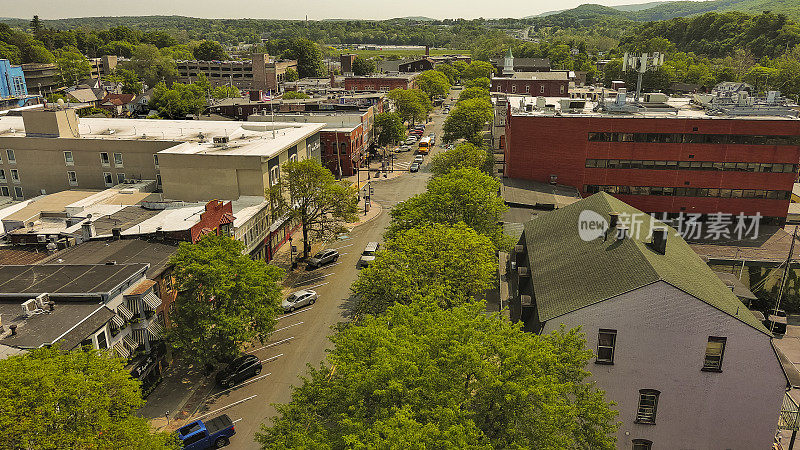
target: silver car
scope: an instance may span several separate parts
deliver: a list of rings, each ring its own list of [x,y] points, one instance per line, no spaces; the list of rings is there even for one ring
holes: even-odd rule
[[[293,293],[282,302],[282,308],[285,313],[291,312],[303,306],[314,304],[318,297],[318,294],[312,290],[301,290]]]
[[[319,252],[309,259],[307,265],[307,269],[313,269],[329,263],[337,261],[340,253],[336,250],[324,250]]]
[[[380,247],[380,244],[377,242],[369,242],[366,246],[358,262],[358,268],[367,267],[371,262],[375,260],[376,253]]]

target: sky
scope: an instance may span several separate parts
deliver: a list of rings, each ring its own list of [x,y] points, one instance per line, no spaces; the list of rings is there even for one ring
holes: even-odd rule
[[[505,0],[498,3],[482,0],[297,0],[290,1],[278,0],[60,0],[0,0],[0,17],[30,18],[37,13],[42,19],[55,19],[69,17],[168,15],[177,15],[208,18],[248,18],[303,19],[306,15],[312,20],[331,18],[344,19],[383,19],[412,16],[423,16],[435,18],[472,18],[523,17],[549,11],[573,8],[583,3],[598,3],[610,6],[614,5],[642,3],[649,0]]]

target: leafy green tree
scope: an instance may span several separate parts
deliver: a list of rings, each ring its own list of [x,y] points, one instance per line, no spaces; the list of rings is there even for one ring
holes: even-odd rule
[[[264,449],[313,448],[337,450],[354,448],[519,449],[616,448],[616,413],[602,391],[589,381],[586,366],[593,353],[585,347],[584,337],[576,330],[555,332],[544,336],[524,332],[516,325],[495,315],[487,315],[482,302],[444,310],[424,302],[390,307],[385,315],[369,316],[332,337],[333,347],[324,363],[317,368],[310,367],[302,385],[293,389],[291,402],[278,407],[278,415],[269,427],[263,426],[256,439]]]
[[[489,78],[484,77],[480,77],[467,80],[462,83],[465,88],[477,88],[485,90],[489,90],[491,86],[491,82]]]
[[[22,52],[17,46],[13,45],[0,41],[0,59],[5,59],[9,60],[11,64],[17,65],[22,63]]]
[[[77,82],[90,76],[91,72],[91,67],[87,58],[80,53],[77,49],[65,49],[58,52],[57,58],[56,62],[59,70],[59,78],[61,83],[68,84],[77,84]]]
[[[468,167],[476,168],[488,173],[492,170],[493,161],[486,148],[480,147],[467,142],[463,142],[452,148],[441,153],[434,155],[430,164],[430,169],[434,176],[440,176],[448,174],[450,171]]]
[[[387,240],[393,239],[403,231],[435,223],[454,225],[461,221],[477,232],[491,238],[497,249],[503,249],[509,245],[509,239],[503,233],[500,223],[503,213],[507,208],[498,194],[500,185],[498,180],[475,168],[469,167],[450,171],[448,174],[431,179],[428,183],[426,192],[412,197],[396,206],[391,212],[392,219],[385,234]]]
[[[210,40],[203,40],[194,48],[193,52],[194,58],[201,61],[228,60],[229,58],[221,44],[219,42]]]
[[[149,87],[154,87],[158,82],[171,83],[177,76],[177,67],[174,59],[166,52],[162,53],[157,47],[151,44],[140,44],[135,49],[129,61],[123,63],[121,67],[131,70]]]
[[[479,98],[490,99],[490,95],[489,90],[481,87],[469,87],[462,90],[458,98],[458,102],[459,102],[475,98]]]
[[[192,50],[186,45],[173,45],[175,46],[163,47],[158,47],[161,55],[166,58],[169,58],[176,61],[183,60],[190,60],[195,59]]]
[[[288,161],[282,166],[281,175],[266,193],[276,214],[289,213],[291,217],[301,222],[304,244],[303,257],[308,258],[311,247],[310,235],[322,240],[343,231],[344,223],[357,221],[357,193],[356,188],[342,181],[337,182],[331,172],[315,159],[310,158],[300,161]],[[293,206],[288,203],[290,198]]]
[[[435,70],[436,70],[442,73],[448,78],[448,82],[452,85],[456,84],[460,78],[460,74],[459,70],[455,68],[452,64],[447,63],[443,63],[436,66]]]
[[[380,146],[384,146],[402,141],[405,136],[405,131],[402,120],[398,113],[387,111],[376,115],[374,121],[374,127],[376,131],[377,139],[377,144]]]
[[[31,30],[35,36],[39,36],[43,30],[43,26],[40,19],[38,15],[34,15],[32,19],[29,24],[29,26]]]
[[[294,82],[299,80],[299,76],[297,71],[293,68],[289,67],[290,68],[287,68],[284,75],[285,81],[290,82]]]
[[[143,405],[139,382],[131,377],[122,360],[113,356],[110,351],[99,351],[91,349],[63,352],[57,347],[36,349],[26,354],[13,356],[0,361],[0,427],[0,448],[12,449],[121,448],[176,449],[181,448],[174,434],[152,432],[146,419],[136,416],[135,411]]]
[[[286,91],[282,96],[282,98],[286,100],[293,99],[307,99],[311,98],[309,95],[303,92],[295,91]]]
[[[135,48],[134,44],[126,41],[112,41],[98,49],[98,53],[102,55],[114,55],[129,58],[131,57]]]
[[[376,72],[376,62],[371,58],[367,58],[359,55],[353,60],[352,68],[354,75],[358,76],[362,76],[370,74]]]
[[[441,72],[434,70],[429,70],[421,73],[415,80],[418,87],[427,94],[429,98],[444,97],[449,93],[450,85],[446,75]]]
[[[319,77],[325,75],[325,69],[322,60],[322,52],[318,44],[310,40],[303,38],[292,39],[284,53],[284,57],[297,60],[298,69],[297,70],[300,78]]]
[[[409,304],[413,301],[429,301],[443,308],[450,308],[482,298],[485,291],[494,284],[497,270],[496,250],[491,239],[476,232],[461,222],[452,226],[438,223],[430,224],[400,232],[391,240],[368,267],[362,270],[352,288],[357,300],[356,311],[361,314],[379,314],[394,303]]]
[[[459,101],[447,117],[443,127],[444,133],[443,142],[452,142],[458,139],[464,139],[476,145],[482,145],[482,138],[480,133],[484,128],[487,122],[491,121],[493,117],[493,108],[491,102],[485,98],[475,98],[462,101]]]
[[[241,96],[241,92],[239,90],[236,86],[226,86],[217,86],[212,89],[211,88],[212,96],[216,99],[233,98],[237,98]]]
[[[273,330],[281,299],[281,290],[278,283],[283,277],[283,270],[260,260],[254,260],[244,253],[244,244],[229,237],[210,234],[203,237],[197,244],[182,243],[170,262],[174,268],[173,273],[178,290],[175,308],[170,317],[175,326],[167,330],[167,342],[187,359],[206,364],[228,362],[238,356],[244,343],[257,339],[263,341]]]
[[[141,94],[143,87],[143,85],[136,74],[130,70],[118,67],[113,72],[113,73],[105,77],[106,81],[122,84],[122,92],[126,94]]]
[[[483,61],[473,61],[463,69],[460,76],[462,81],[475,79],[476,78],[484,78],[491,79],[495,72],[494,67],[489,62]]]
[[[186,84],[178,83],[174,83],[168,88],[165,83],[161,82],[156,85],[153,91],[149,105],[151,109],[158,109],[160,117],[174,119],[182,119],[191,114],[199,115],[206,106],[206,98],[208,94],[208,89],[203,87],[202,83]]]
[[[417,121],[424,121],[428,114],[433,108],[430,100],[427,94],[419,89],[405,90],[407,89],[394,89],[388,93],[389,100],[393,102],[396,111],[403,121],[407,121],[410,123]]]

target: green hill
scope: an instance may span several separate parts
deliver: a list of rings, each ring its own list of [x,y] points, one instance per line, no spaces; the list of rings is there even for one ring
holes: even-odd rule
[[[626,18],[637,21],[655,21],[697,15],[709,12],[719,12],[738,11],[753,14],[759,14],[766,10],[775,13],[782,13],[794,19],[800,19],[800,1],[796,0],[713,0],[709,1],[682,1],[656,2],[608,7],[592,4],[584,4],[572,9],[566,10],[554,14],[544,13],[537,17],[557,20],[564,19],[596,19],[604,17],[611,18]]]

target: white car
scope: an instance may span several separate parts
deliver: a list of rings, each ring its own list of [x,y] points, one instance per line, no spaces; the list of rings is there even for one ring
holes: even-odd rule
[[[421,164],[424,162],[424,157],[421,155],[416,155],[413,161],[414,163]]]
[[[314,290],[301,290],[293,293],[282,302],[282,308],[285,313],[291,312],[303,306],[314,304],[319,295]]]

